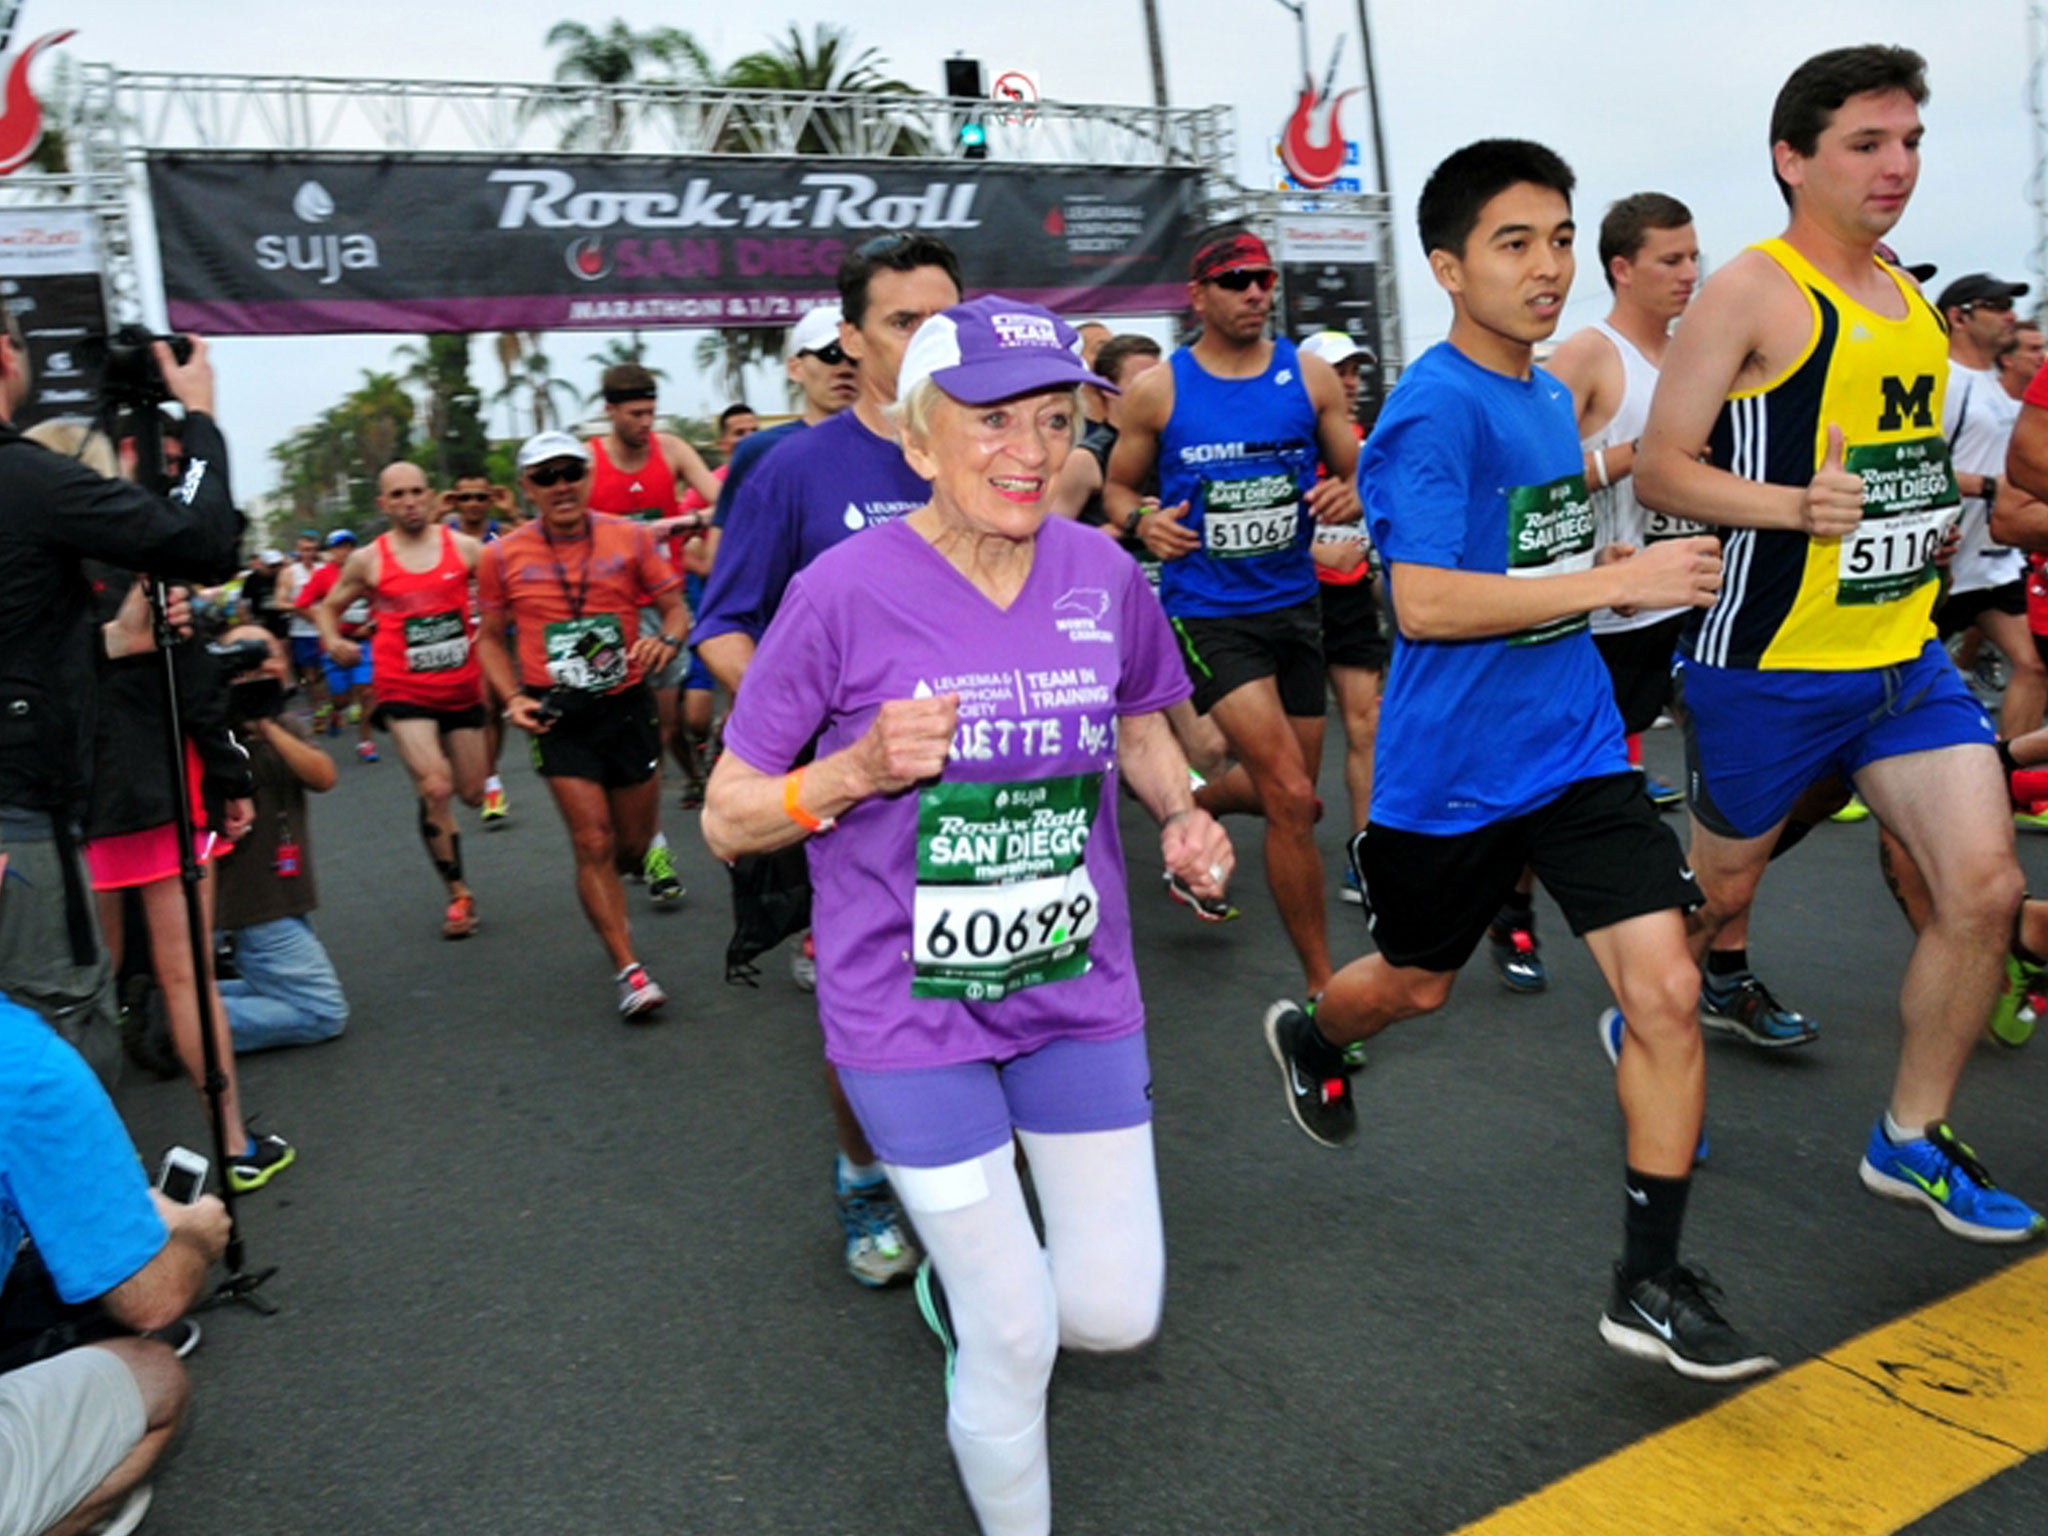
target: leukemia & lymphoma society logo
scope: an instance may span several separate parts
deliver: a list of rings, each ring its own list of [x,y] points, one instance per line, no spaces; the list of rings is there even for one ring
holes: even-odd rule
[[[72,29],[51,33],[36,39],[9,62],[4,54],[20,9],[19,0],[0,0],[0,62],[5,64],[4,106],[0,106],[0,175],[11,173],[30,161],[43,138],[43,113],[28,81],[30,67],[41,52],[74,36]]]
[[[364,232],[328,232],[317,229],[335,216],[336,205],[331,195],[318,181],[309,179],[299,186],[291,204],[293,215],[303,224],[314,227],[311,231],[260,235],[253,244],[257,268],[271,272],[293,271],[315,276],[322,286],[338,284],[344,272],[373,269],[381,265],[376,239]]]
[[[584,281],[597,281],[609,275],[613,268],[613,257],[603,236],[591,235],[571,240],[565,248],[565,262],[572,275]]]

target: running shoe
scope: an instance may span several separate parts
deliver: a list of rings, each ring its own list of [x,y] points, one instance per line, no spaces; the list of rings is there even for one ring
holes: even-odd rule
[[[848,1273],[861,1285],[877,1290],[910,1278],[919,1268],[922,1255],[905,1231],[900,1207],[886,1178],[862,1184],[848,1184],[835,1170],[835,1202],[845,1238],[845,1262]]]
[[[2006,986],[1995,1006],[1987,1027],[1992,1038],[2006,1046],[2016,1049],[2028,1043],[2041,1017],[2048,1012],[2048,966],[2027,964],[2008,954],[2006,961]]]
[[[372,764],[380,761],[379,753],[374,743],[369,741],[359,741],[356,746],[356,755],[362,762]]]
[[[2014,826],[2020,830],[2034,832],[2048,831],[2048,802],[2041,802],[2025,808],[2016,808],[2013,813]]]
[[[1305,1066],[1302,1057],[1307,1032],[1315,1028],[1311,1014],[1293,1000],[1283,999],[1271,1005],[1264,1015],[1263,1030],[1272,1057],[1279,1068],[1287,1094],[1290,1114],[1305,1134],[1322,1145],[1334,1148],[1349,1144],[1357,1134],[1357,1114],[1346,1069],[1328,1075]]]
[[[1611,1065],[1618,1069],[1626,1031],[1625,1018],[1620,1008],[1610,1006],[1597,1017],[1596,1026],[1601,1043]],[[1706,1163],[1710,1155],[1710,1140],[1703,1124],[1694,1154],[1694,1165]]]
[[[164,1344],[180,1359],[188,1358],[197,1348],[203,1339],[200,1326],[195,1319],[186,1316],[162,1328],[145,1332],[140,1337]]]
[[[153,1485],[145,1483],[134,1487],[126,1497],[121,1506],[111,1517],[93,1528],[93,1536],[131,1536],[142,1524],[153,1503]]]
[[[1534,929],[1533,911],[1526,916],[1511,917],[1504,910],[1489,928],[1487,938],[1489,952],[1504,986],[1517,993],[1535,993],[1547,988],[1547,970],[1541,956]]]
[[[1718,1308],[1724,1294],[1701,1267],[1677,1265],[1658,1275],[1626,1283],[1617,1263],[1609,1303],[1598,1325],[1602,1338],[1621,1353],[1665,1363],[1680,1374],[1697,1380],[1721,1382],[1742,1379],[1776,1369],[1777,1362],[1750,1342],[1729,1323]]]
[[[480,821],[486,826],[495,830],[503,826],[509,816],[508,798],[503,788],[486,791],[480,810]]]
[[[1706,1028],[1734,1036],[1760,1048],[1776,1050],[1806,1045],[1818,1038],[1818,1026],[1800,1012],[1780,1004],[1759,979],[1747,971],[1729,977],[1703,976],[1700,997],[1701,1024]]]
[[[664,910],[672,908],[682,901],[686,893],[676,874],[671,853],[666,846],[655,846],[648,849],[643,865],[643,873],[651,900],[656,907]]]
[[[240,1195],[259,1189],[296,1160],[296,1150],[281,1137],[274,1135],[252,1136],[250,1148],[242,1155],[230,1158],[227,1167],[227,1178],[234,1192]]]
[[[443,937],[449,940],[458,940],[468,937],[475,932],[479,924],[474,896],[466,893],[451,899],[444,916]]]
[[[626,1022],[640,1022],[649,1018],[667,1002],[667,994],[648,974],[643,966],[636,962],[623,969],[617,976],[619,1016]]]
[[[790,958],[790,974],[792,982],[799,990],[808,993],[816,993],[817,973],[814,936],[808,930],[802,937],[802,941],[792,952]]]
[[[1169,896],[1176,902],[1190,909],[1204,922],[1221,923],[1236,920],[1241,914],[1239,909],[1225,898],[1204,898],[1198,896],[1176,875],[1169,870],[1164,877]]]
[[[946,1391],[949,1402],[952,1393],[957,1355],[957,1342],[944,1289],[928,1256],[919,1265],[914,1282],[917,1302],[922,1319],[938,1340],[944,1353]]]
[[[1901,1144],[1891,1143],[1880,1117],[1859,1167],[1860,1180],[1871,1192],[1893,1200],[1924,1205],[1945,1229],[1969,1240],[1986,1243],[2016,1243],[2032,1239],[2044,1229],[2043,1218],[2023,1202],[1998,1188],[1970,1148],[1959,1141],[1945,1121],[1930,1125],[1923,1136]]]
[[[1856,796],[1852,795],[1840,808],[1830,814],[1829,820],[1837,823],[1848,824],[1858,823],[1869,818],[1871,813],[1867,806]]]
[[[1364,903],[1364,894],[1358,877],[1355,871],[1347,867],[1343,873],[1340,894],[1341,899],[1344,903],[1362,907]]]
[[[1651,803],[1661,811],[1674,811],[1683,805],[1685,798],[1683,790],[1645,771],[1643,775],[1643,788]]]

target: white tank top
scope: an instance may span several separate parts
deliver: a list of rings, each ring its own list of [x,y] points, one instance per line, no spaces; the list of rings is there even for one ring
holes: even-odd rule
[[[1700,524],[1645,509],[1637,499],[1632,473],[1592,494],[1598,546],[1621,541],[1639,548],[1653,540],[1684,536],[1705,531]],[[1623,366],[1624,384],[1621,402],[1607,424],[1581,441],[1585,453],[1637,440],[1644,430],[1659,371],[1630,340],[1604,321],[1593,326],[1614,348]],[[1644,610],[1624,617],[1610,609],[1597,609],[1590,617],[1595,632],[1618,633],[1649,626],[1681,610],[1674,609]]]

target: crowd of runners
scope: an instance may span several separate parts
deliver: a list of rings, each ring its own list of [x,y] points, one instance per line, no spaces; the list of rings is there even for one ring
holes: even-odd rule
[[[1159,1327],[1164,1259],[1132,902],[1172,899],[1206,923],[1269,899],[1300,967],[1261,1022],[1288,1114],[1323,1148],[1354,1140],[1372,1036],[1442,1006],[1475,951],[1515,994],[1548,985],[1532,898],[1539,882],[1592,953],[1615,1001],[1596,1021],[1626,1127],[1619,1252],[1597,1316],[1608,1344],[1710,1382],[1768,1371],[1770,1326],[1739,1273],[1725,1295],[1680,1249],[1694,1166],[1708,1156],[1705,1028],[1770,1053],[1812,1046],[1823,1023],[1777,997],[1749,964],[1748,913],[1767,865],[1827,818],[1876,817],[1884,879],[1916,934],[1901,984],[1898,1073],[1855,1164],[1864,1185],[1984,1244],[2037,1238],[2043,1217],[1996,1183],[1951,1119],[1960,1076],[1980,1036],[2023,1046],[2048,1006],[2048,904],[2024,900],[2013,827],[2048,827],[2048,572],[2048,415],[2041,328],[2018,319],[2026,285],[1975,271],[1939,285],[1884,245],[1918,178],[1925,63],[1909,50],[1861,46],[1814,57],[1784,84],[1768,132],[1789,222],[1700,284],[1700,230],[1672,190],[1619,197],[1596,228],[1607,316],[1556,338],[1577,265],[1573,172],[1551,148],[1496,138],[1451,153],[1421,189],[1416,230],[1452,313],[1448,338],[1410,362],[1367,431],[1358,406],[1379,360],[1344,333],[1274,334],[1275,263],[1249,228],[1205,231],[1187,278],[1191,340],[1176,349],[991,294],[937,236],[887,232],[848,249],[838,299],[792,328],[786,366],[799,411],[775,426],[734,404],[708,457],[657,426],[655,376],[631,363],[603,374],[604,431],[538,433],[517,450],[515,487],[393,463],[376,487],[387,527],[266,552],[244,597],[282,635],[312,723],[375,764],[382,730],[410,778],[428,871],[392,905],[460,941],[492,920],[464,865],[462,821],[517,829],[496,765],[507,737],[524,740],[571,841],[574,887],[630,1024],[672,1004],[627,884],[658,909],[684,900],[662,822],[692,809],[719,858],[813,890],[814,929],[786,936],[792,981],[814,994],[838,1139],[832,1175],[847,1271],[866,1287],[908,1282],[947,1351],[948,1433],[971,1505],[988,1536],[1051,1528],[1044,1399],[1058,1349],[1127,1350]],[[1682,788],[1643,771],[1642,733],[1675,722],[1685,739]],[[1264,893],[1231,892],[1231,824],[1261,840]],[[1348,867],[1325,869],[1315,831],[1331,805],[1345,821]],[[1332,705],[1343,737],[1341,783],[1322,772]],[[1157,844],[1125,849],[1118,814],[1157,824]],[[2003,671],[1995,727],[1971,681]]]

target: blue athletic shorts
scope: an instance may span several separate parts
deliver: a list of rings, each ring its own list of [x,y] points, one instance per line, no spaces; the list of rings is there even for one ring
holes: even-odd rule
[[[1849,780],[1862,768],[1881,759],[1958,745],[1992,743],[1996,733],[1939,643],[1930,640],[1918,657],[1896,666],[1844,672],[1778,671],[1713,667],[1682,658],[1677,673],[1678,698],[1685,727],[1691,812],[1708,829],[1726,838],[1760,837],[1781,822],[1807,787],[1830,774]]]
[[[291,658],[295,667],[303,671],[323,663],[323,650],[319,636],[292,635],[290,639]]]
[[[338,695],[353,687],[369,687],[372,682],[372,668],[367,641],[365,641],[360,659],[355,666],[346,668],[335,665],[331,659],[324,659],[323,666],[328,692],[332,695]]]
[[[840,1084],[881,1160],[906,1167],[943,1167],[973,1159],[1009,1143],[1013,1129],[1046,1134],[1073,1134],[1130,1128],[1150,1122],[1152,1090],[1145,1034],[1142,1030],[1109,1040],[1057,1039],[1033,1052],[1009,1060],[894,1071],[837,1070]]]

